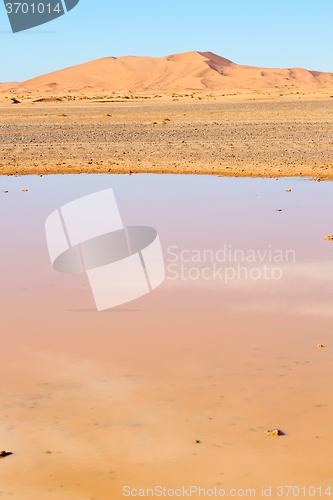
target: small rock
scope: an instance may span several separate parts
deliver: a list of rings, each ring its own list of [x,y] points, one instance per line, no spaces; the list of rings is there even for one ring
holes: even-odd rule
[[[323,239],[326,241],[333,241],[333,235],[327,235],[329,236],[325,236]]]
[[[193,443],[198,444],[201,442],[198,440],[194,440]]]
[[[281,430],[277,429],[270,431],[269,430],[265,431],[264,430],[264,434],[273,436],[274,438],[278,439],[280,435],[284,435],[284,434]]]
[[[0,458],[3,458],[13,454],[12,452],[8,452],[3,450],[4,451],[0,451]]]
[[[44,452],[47,454],[51,454],[51,451],[47,450]]]
[[[21,102],[15,98],[11,98],[11,99],[13,103],[13,104],[17,104]]]
[[[8,193],[8,191],[6,189],[5,191],[1,191],[4,193]]]
[[[22,192],[28,192],[28,190],[26,189],[22,189]]]
[[[317,344],[318,349],[319,348],[323,348],[324,346],[321,344]]]
[[[288,189],[284,192],[290,193],[291,191],[291,189]]]
[[[281,209],[276,209],[276,211],[281,212],[283,210]]]

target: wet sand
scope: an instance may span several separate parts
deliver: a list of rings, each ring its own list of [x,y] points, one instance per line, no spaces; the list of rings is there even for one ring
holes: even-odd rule
[[[322,237],[332,233],[332,183],[316,183],[295,179],[231,179],[206,176],[84,176],[2,177],[0,198],[2,243],[0,253],[2,324],[0,333],[2,357],[1,368],[0,448],[14,453],[0,461],[2,495],[12,494],[20,500],[69,499],[121,500],[126,485],[136,488],[199,486],[203,488],[256,489],[256,497],[261,497],[261,487],[272,487],[272,498],[277,500],[277,485],[322,487],[322,497],[332,478],[332,324],[332,242],[325,242]],[[184,279],[170,280],[170,269],[164,283],[153,292],[121,307],[97,313],[86,275],[57,274],[50,265],[44,234],[44,220],[53,210],[77,197],[112,186],[125,224],[149,225],[158,229],[167,265],[170,245],[180,250],[216,251],[226,245],[236,249],[265,251],[269,247],[295,251],[295,261],[274,264],[283,270],[282,280],[236,280],[227,284],[213,277],[212,261],[185,262],[185,267],[208,268],[205,276],[195,280]],[[286,434],[275,440],[263,431],[279,428]]]
[[[0,174],[7,175],[74,173],[170,173],[220,175],[232,177],[310,177],[320,180],[333,178],[332,126],[333,122],[333,91],[324,89],[319,91],[267,91],[206,94],[201,93],[164,95],[156,98],[150,95],[104,96],[88,96],[84,97],[64,96],[61,102],[35,102],[39,96],[16,96],[20,103],[12,105],[10,96],[0,95]]]

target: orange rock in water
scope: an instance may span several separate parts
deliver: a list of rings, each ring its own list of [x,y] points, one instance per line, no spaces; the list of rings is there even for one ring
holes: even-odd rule
[[[265,431],[264,430],[264,434],[273,436],[274,438],[278,439],[280,435],[283,435],[282,431],[278,430],[280,429],[274,429],[276,430],[268,431],[269,430]]]

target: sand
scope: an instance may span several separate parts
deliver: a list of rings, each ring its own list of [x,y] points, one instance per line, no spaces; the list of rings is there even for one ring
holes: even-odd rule
[[[43,177],[57,173],[178,173],[238,177],[306,177],[321,180],[333,178],[332,146],[333,90],[332,75],[300,70],[264,70],[240,66],[217,56],[194,52],[157,60],[137,58],[109,58],[87,64],[91,75],[81,66],[19,84],[2,84],[0,95],[0,174],[7,176],[38,174],[44,178],[2,178],[1,210],[4,215],[1,254],[2,284],[0,290],[3,306],[0,421],[1,448],[14,453],[1,461],[1,493],[20,499],[121,499],[125,484],[135,488],[198,486],[205,488],[256,488],[256,496],[261,496],[261,487],[272,487],[272,498],[277,498],[277,486],[289,484],[299,488],[322,488],[322,497],[330,483],[332,466],[331,399],[331,327],[330,244],[322,239],[331,232],[331,183],[299,183],[294,178],[277,182],[190,177],[172,176],[96,176]],[[106,188],[111,182],[127,221],[157,227],[165,250],[169,244],[185,248],[218,248],[231,242],[239,248],[258,248],[272,244],[295,249],[298,261],[282,265],[285,279],[280,282],[238,282],[224,288],[220,282],[168,280],[155,292],[104,314],[96,313],[86,276],[56,274],[50,266],[44,235],[44,218],[61,205],[90,191]],[[97,69],[119,67],[115,87],[126,90],[103,93],[113,83],[109,75],[98,81]],[[148,88],[142,88],[142,72],[153,69]],[[173,91],[152,92],[166,68],[163,87]],[[277,440],[263,432],[277,428],[285,433]],[[73,88],[73,77],[81,84]]]
[[[236,89],[270,89],[327,88],[333,86],[333,73],[327,73],[297,68],[264,68],[240,65],[210,52],[202,52],[192,51],[159,58],[125,56],[127,57],[107,57],[57,71],[13,85],[9,84],[2,87],[1,92],[26,93],[37,91],[47,93],[77,93],[86,94],[92,92],[109,92],[126,90],[131,91],[205,91],[216,91]]]
[[[273,177],[294,176],[309,177],[321,180],[333,178],[332,128],[333,118],[333,90],[321,89],[306,91],[246,91],[219,93],[164,94],[156,98],[151,94],[122,94],[111,99],[107,96],[63,97],[59,101],[57,96],[17,96],[20,103],[13,105],[10,97],[3,95],[0,99],[0,174],[5,175],[72,173],[169,173],[202,174],[230,176]]]
[[[193,51],[159,58],[141,57],[108,57],[40,76],[24,82],[2,84],[0,90],[0,174],[7,175],[66,173],[136,173],[141,172],[273,177],[286,176],[303,176],[324,179],[332,179],[332,162],[333,74],[296,68],[272,69],[238,65],[213,53]]]

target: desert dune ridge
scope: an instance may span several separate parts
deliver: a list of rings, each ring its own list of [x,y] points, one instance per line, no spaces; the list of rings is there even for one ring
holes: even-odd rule
[[[277,89],[289,90],[304,89],[321,89],[333,87],[333,73],[306,70],[301,68],[265,68],[239,65],[225,58],[210,52],[192,51],[158,58],[134,56],[112,57],[106,57],[50,73],[18,83],[5,83],[1,84],[0,94],[34,94],[38,92],[42,95],[60,95],[66,93],[87,95],[92,93],[133,92],[153,93],[164,92],[210,92],[240,90]]]

